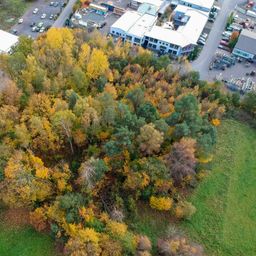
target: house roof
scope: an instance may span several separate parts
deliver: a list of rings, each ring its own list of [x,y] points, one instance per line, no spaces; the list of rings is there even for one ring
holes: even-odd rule
[[[247,29],[243,29],[240,35],[237,43],[235,47],[243,51],[256,55],[256,33],[248,30]]]
[[[13,34],[6,32],[2,30],[0,30],[0,54],[1,52],[4,53],[8,53],[12,46],[14,46],[18,41],[18,36],[13,35]]]

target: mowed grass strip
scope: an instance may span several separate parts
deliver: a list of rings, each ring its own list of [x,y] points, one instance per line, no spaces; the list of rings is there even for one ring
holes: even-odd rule
[[[0,208],[0,256],[55,256],[57,255],[56,251],[54,247],[54,241],[48,235],[39,233],[32,228],[27,225],[12,223],[11,219],[8,222],[4,216],[5,210]]]
[[[208,254],[216,256],[256,256],[256,154],[256,131],[245,124],[232,120],[225,120],[218,131],[218,140],[215,158],[213,164],[212,172],[199,186],[193,194],[191,200],[197,209],[197,213],[193,216],[191,220],[184,223],[186,229],[192,238],[203,244],[206,248]]]

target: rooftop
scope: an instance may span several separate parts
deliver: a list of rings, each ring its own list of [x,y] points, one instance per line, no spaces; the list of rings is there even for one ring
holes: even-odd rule
[[[142,38],[147,31],[151,29],[151,27],[155,24],[157,17],[153,15],[140,13],[135,11],[128,11],[120,17],[112,26],[121,30],[128,34],[132,34],[140,38]]]
[[[248,30],[247,29],[243,29],[240,35],[237,43],[235,47],[239,49],[255,55],[256,55],[256,33]]]
[[[162,41],[178,45],[184,47],[190,44],[197,44],[198,39],[200,36],[208,19],[207,14],[203,12],[189,7],[178,5],[174,12],[179,12],[183,13],[188,17],[187,22],[184,26],[179,26],[177,30],[174,30],[158,26],[154,26],[151,30],[144,35],[155,38]]]
[[[0,30],[0,39],[1,37],[0,44],[0,53],[8,53],[12,46],[14,46],[18,41],[18,36],[16,36],[10,33],[6,32],[2,30]]]
[[[193,5],[202,6],[200,7],[211,9],[214,3],[214,0],[183,0],[183,1],[192,5]]]

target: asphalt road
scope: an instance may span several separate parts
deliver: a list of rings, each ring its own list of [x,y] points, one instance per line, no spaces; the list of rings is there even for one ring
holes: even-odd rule
[[[60,15],[56,21],[54,23],[52,27],[60,28],[63,27],[66,20],[72,12],[73,11],[73,7],[77,0],[69,0],[68,4],[66,6],[62,11]]]
[[[245,2],[245,0],[221,0],[220,2],[222,6],[217,18],[212,28],[205,46],[204,47],[199,56],[193,63],[192,61],[192,68],[200,73],[200,75],[201,79],[205,80],[209,80],[210,75],[209,74],[209,66],[214,54],[217,49],[222,36],[222,32],[224,31],[227,19],[231,11],[233,11],[236,5],[240,4]]]

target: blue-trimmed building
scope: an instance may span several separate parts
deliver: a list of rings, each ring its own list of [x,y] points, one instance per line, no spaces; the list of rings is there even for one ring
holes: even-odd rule
[[[256,33],[252,31],[246,30],[248,29],[243,29],[240,35],[237,43],[234,48],[232,53],[236,56],[256,62]]]

